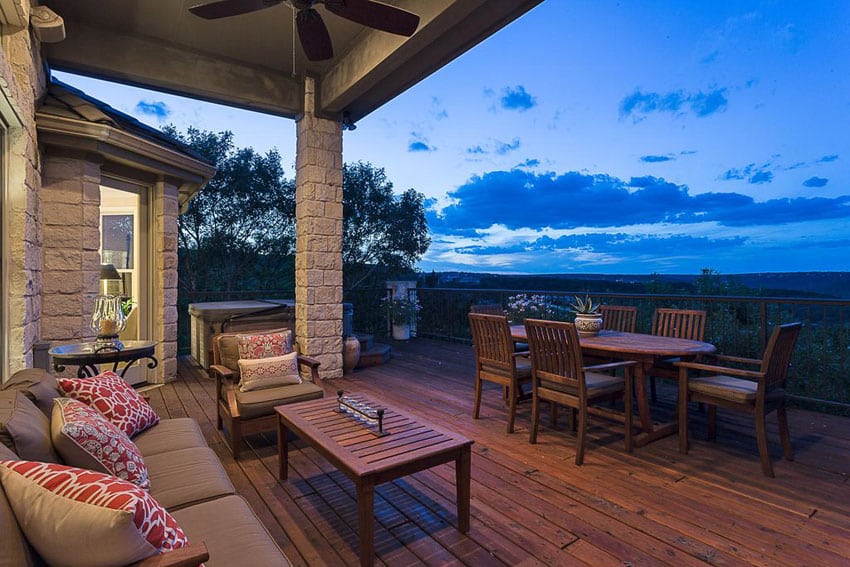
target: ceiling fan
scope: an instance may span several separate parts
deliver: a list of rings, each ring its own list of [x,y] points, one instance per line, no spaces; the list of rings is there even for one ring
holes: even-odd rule
[[[412,36],[419,24],[419,17],[411,12],[372,0],[289,0],[297,12],[296,23],[299,38],[307,58],[312,61],[319,61],[333,58],[333,49],[329,33],[320,13],[314,8],[318,4],[324,4],[325,9],[338,16],[371,28],[399,35]],[[190,13],[205,19],[219,19],[258,11],[281,4],[285,0],[215,0],[194,5],[189,8]]]

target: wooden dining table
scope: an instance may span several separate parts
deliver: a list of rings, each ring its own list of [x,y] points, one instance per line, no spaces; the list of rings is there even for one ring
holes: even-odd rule
[[[715,346],[707,342],[674,338],[645,334],[614,331],[601,331],[596,336],[580,336],[579,340],[583,356],[636,361],[634,369],[635,390],[637,400],[641,433],[635,436],[635,445],[642,446],[653,441],[676,433],[678,429],[675,421],[664,423],[655,423],[652,419],[647,386],[647,373],[657,360],[668,358],[679,358],[683,360],[691,360],[700,355],[710,354],[716,351]],[[515,342],[527,342],[527,335],[524,325],[511,325],[511,335]]]

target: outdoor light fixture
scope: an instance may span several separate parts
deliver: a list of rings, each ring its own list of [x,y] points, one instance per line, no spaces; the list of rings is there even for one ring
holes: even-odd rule
[[[352,131],[356,129],[357,127],[352,120],[349,111],[344,111],[342,121],[342,129]]]

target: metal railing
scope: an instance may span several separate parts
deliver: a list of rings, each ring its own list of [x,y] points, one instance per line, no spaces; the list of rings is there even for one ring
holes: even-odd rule
[[[659,307],[706,310],[707,314],[705,340],[715,345],[719,352],[759,359],[774,325],[795,321],[803,321],[804,327],[796,345],[788,389],[794,399],[809,406],[850,415],[850,300],[829,300],[782,297],[719,296],[604,293],[589,293],[593,299],[607,304],[632,305],[638,308],[637,332],[649,333],[653,311]],[[586,295],[585,291],[577,292],[498,289],[490,290],[435,288],[418,288],[416,292],[422,308],[417,325],[417,336],[443,340],[471,342],[467,315],[471,305],[479,303],[497,303],[505,306],[512,296],[522,294],[542,296],[564,319],[571,320],[567,307],[573,297]],[[381,307],[381,299],[386,296],[386,289],[345,291],[345,301],[354,303],[354,331],[386,336],[388,325],[385,311]],[[181,352],[187,352],[189,341],[188,304],[196,302],[295,296],[293,290],[264,290],[245,292],[209,292],[181,295],[178,306],[179,342]]]
[[[715,345],[719,352],[760,359],[773,326],[794,321],[803,321],[804,327],[796,346],[788,388],[795,400],[823,408],[829,407],[850,416],[850,300],[827,300],[778,297],[669,295],[606,293],[590,293],[591,298],[607,304],[632,305],[638,308],[637,332],[649,333],[653,311],[659,307],[706,310],[707,314],[705,340]],[[416,291],[423,307],[418,326],[418,336],[449,340],[469,342],[471,338],[467,315],[471,305],[479,303],[497,303],[504,306],[512,296],[521,294],[542,296],[565,320],[571,320],[567,307],[575,295],[584,296],[585,292],[561,292],[518,290],[485,290],[430,288],[421,288]]]

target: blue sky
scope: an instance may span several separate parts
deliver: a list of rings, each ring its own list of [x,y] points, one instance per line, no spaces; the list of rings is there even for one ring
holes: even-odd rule
[[[363,160],[384,168],[398,192],[412,187],[428,196],[432,245],[420,269],[529,273],[697,273],[706,266],[727,274],[763,271],[850,271],[850,2],[841,0],[730,2],[547,0],[519,20],[364,119],[344,137],[344,161]],[[276,146],[293,174],[295,131],[292,121],[63,74],[61,79],[151,125],[233,131],[237,145],[264,151]]]

